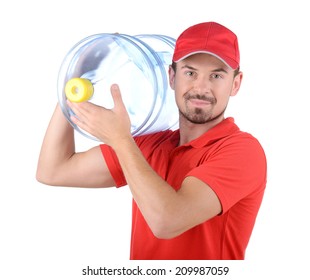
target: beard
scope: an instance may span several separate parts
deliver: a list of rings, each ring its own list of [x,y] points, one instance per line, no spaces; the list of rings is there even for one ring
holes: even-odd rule
[[[226,109],[226,106],[223,111],[216,115],[213,115],[213,111],[212,109],[217,102],[217,101],[214,97],[210,97],[198,95],[191,95],[189,94],[185,96],[185,110],[181,111],[179,108],[179,111],[180,115],[190,122],[196,124],[204,124],[213,121],[222,116],[223,116]],[[191,108],[187,105],[187,101],[194,98],[203,100],[207,101],[211,103],[211,107],[207,110],[203,110],[203,108]]]

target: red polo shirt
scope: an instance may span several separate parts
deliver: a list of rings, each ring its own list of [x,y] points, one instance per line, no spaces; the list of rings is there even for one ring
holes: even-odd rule
[[[232,118],[227,118],[200,137],[182,146],[177,146],[179,141],[179,131],[166,131],[153,134],[135,137],[136,143],[153,169],[175,189],[179,189],[185,177],[194,176],[208,184],[215,192],[220,200],[223,210],[221,214],[191,229],[175,238],[165,240],[156,238],[149,228],[135,202],[133,201],[131,249],[130,259],[209,259],[213,260],[226,259],[244,259],[246,249],[263,196],[266,183],[267,164],[264,152],[258,141],[250,134],[240,131]],[[108,145],[101,145],[101,150],[117,186],[123,186],[127,184],[119,163],[114,151]]]

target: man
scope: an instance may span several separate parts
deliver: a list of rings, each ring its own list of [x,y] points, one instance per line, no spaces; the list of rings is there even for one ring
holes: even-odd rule
[[[44,184],[83,187],[107,187],[128,185],[133,196],[131,259],[244,259],[246,249],[261,203],[266,184],[266,160],[264,152],[258,141],[250,134],[240,131],[232,118],[225,118],[224,113],[230,98],[238,93],[242,79],[242,74],[239,70],[239,53],[237,37],[234,33],[225,27],[214,22],[206,22],[189,27],[177,39],[172,64],[169,70],[169,84],[175,92],[175,98],[179,111],[179,129],[175,131],[165,131],[148,135],[133,137],[130,132],[130,120],[122,101],[120,89],[117,85],[111,85],[111,92],[115,105],[113,109],[106,109],[90,103],[67,103],[77,116],[71,119],[77,125],[105,143],[82,153],[75,153],[73,130],[57,106],[46,133],[38,162],[37,179]]]

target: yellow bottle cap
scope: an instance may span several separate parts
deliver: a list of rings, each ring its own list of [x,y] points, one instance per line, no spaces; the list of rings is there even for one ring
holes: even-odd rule
[[[83,78],[72,78],[66,83],[65,88],[65,92],[67,99],[73,102],[83,102],[88,100],[92,97],[94,90],[92,83],[87,79]]]

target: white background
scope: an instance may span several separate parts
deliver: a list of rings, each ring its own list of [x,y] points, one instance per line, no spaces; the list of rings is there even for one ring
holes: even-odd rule
[[[49,1],[7,1],[1,4],[0,78],[1,82],[0,125],[1,132],[0,145],[1,176],[0,197],[0,279],[87,279],[92,277],[81,276],[82,269],[88,266],[117,268],[123,266],[166,267],[171,269],[179,265],[229,265],[232,273],[224,279],[259,279],[263,277],[304,279],[308,277],[309,247],[309,142],[310,138],[308,119],[310,50],[309,31],[310,21],[306,1],[251,1],[233,0],[211,1],[207,0],[177,1],[158,0],[154,1],[133,0],[95,1]],[[265,150],[268,160],[268,182],[266,191],[244,262],[128,262],[129,254],[131,208],[131,196],[128,188],[103,190],[92,190],[49,187],[36,182],[35,173],[39,151],[46,128],[57,101],[57,76],[60,65],[67,51],[77,42],[87,36],[98,33],[123,33],[133,35],[143,33],[165,34],[176,38],[188,26],[205,21],[216,21],[227,26],[238,35],[241,54],[241,69],[244,73],[242,88],[237,96],[232,98],[226,116],[233,116],[241,129],[250,132],[259,139]],[[78,151],[97,143],[77,135]],[[185,279],[203,279],[198,276],[190,276]]]

